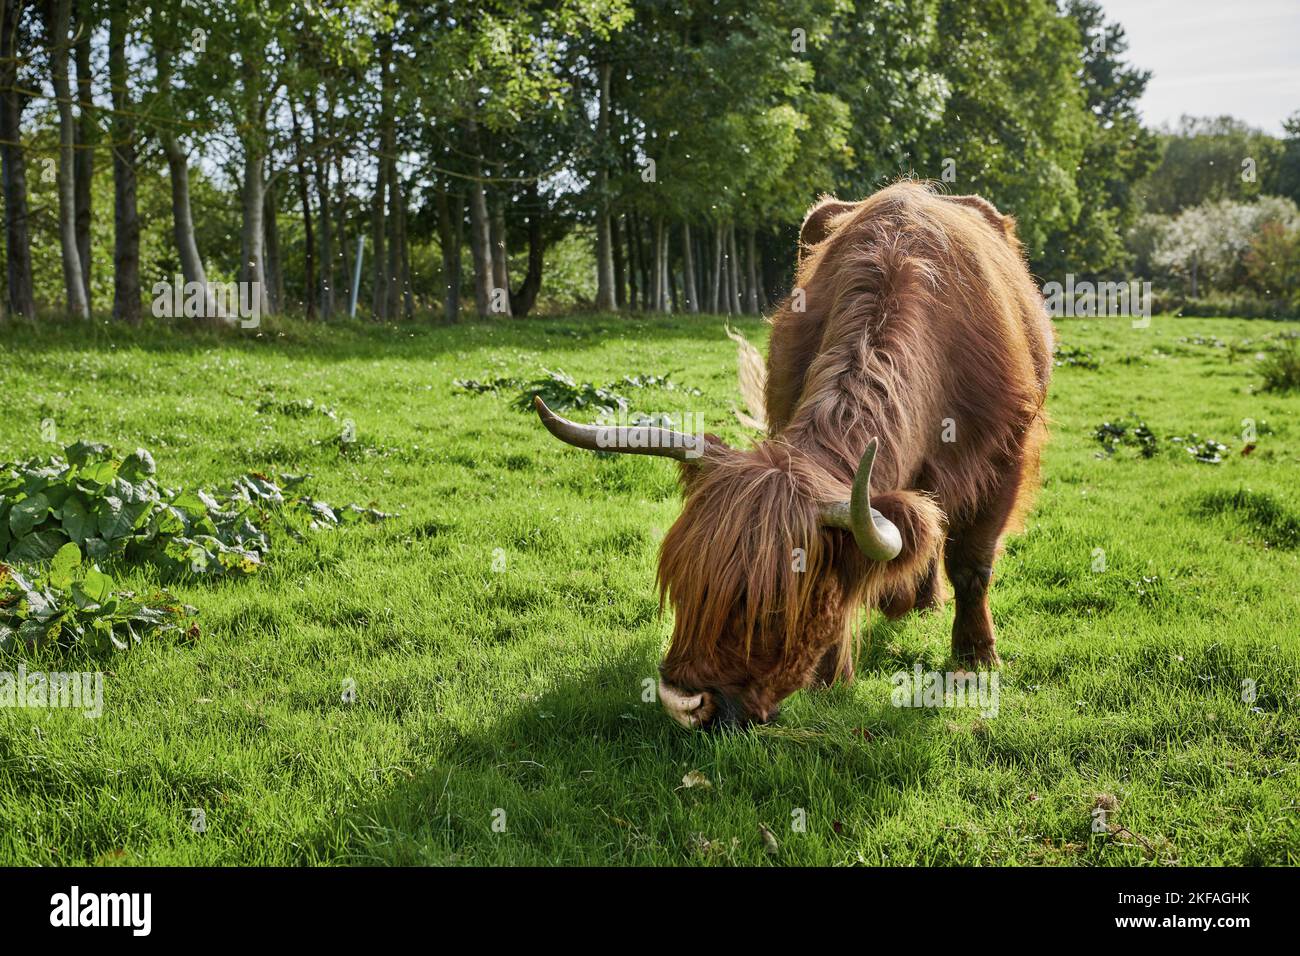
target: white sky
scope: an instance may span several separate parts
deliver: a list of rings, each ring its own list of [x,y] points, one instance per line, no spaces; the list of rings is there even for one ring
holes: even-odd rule
[[[1282,134],[1281,121],[1300,107],[1300,0],[1100,0],[1108,20],[1117,20],[1125,27],[1130,46],[1125,57],[1135,65],[1154,73],[1139,106],[1147,125],[1175,123],[1181,114],[1206,115],[1230,114],[1274,134]]]

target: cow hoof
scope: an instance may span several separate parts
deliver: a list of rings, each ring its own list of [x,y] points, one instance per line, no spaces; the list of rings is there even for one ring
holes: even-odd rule
[[[995,668],[1001,665],[1000,658],[994,646],[990,645],[954,649],[954,657],[959,663],[977,668]]]

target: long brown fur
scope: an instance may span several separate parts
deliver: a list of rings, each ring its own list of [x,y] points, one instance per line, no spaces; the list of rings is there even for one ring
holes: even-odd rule
[[[685,509],[662,543],[659,568],[661,599],[671,600],[676,613],[672,645],[662,669],[665,680],[683,688],[716,690],[759,720],[770,716],[780,699],[819,676],[850,674],[848,632],[861,604],[903,606],[946,563],[959,601],[953,648],[984,661],[996,659],[984,598],[997,540],[1014,513],[1023,513],[1036,485],[1038,454],[1045,432],[1042,410],[1051,364],[1052,331],[1009,218],[978,197],[944,197],[925,185],[903,181],[855,204],[823,198],[805,222],[797,289],[773,315],[766,396],[769,437],[749,452],[717,447],[702,468],[684,466]],[[903,554],[885,564],[866,561],[847,532],[818,526],[818,501],[846,498],[861,455],[872,436],[881,440],[872,479],[872,503],[902,531]]]

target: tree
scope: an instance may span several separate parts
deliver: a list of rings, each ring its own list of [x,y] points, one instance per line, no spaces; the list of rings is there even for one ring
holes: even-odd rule
[[[1188,208],[1168,220],[1156,238],[1152,261],[1154,266],[1187,283],[1189,294],[1195,297],[1210,289],[1224,289],[1240,285],[1246,276],[1246,257],[1254,240],[1270,224],[1278,225],[1285,233],[1300,229],[1300,214],[1295,203],[1282,197],[1262,197],[1255,202],[1247,203],[1221,199]]]
[[[1285,134],[1279,152],[1269,170],[1263,189],[1267,192],[1288,197],[1300,204],[1300,109],[1283,122]]]
[[[99,141],[95,104],[93,98],[93,72],[91,50],[91,38],[97,21],[92,0],[76,0],[73,25],[74,39],[73,49],[76,71],[78,121],[75,131],[74,194],[76,241],[86,299],[89,307],[93,307],[91,241],[92,208],[91,197],[95,149]]]
[[[1188,207],[1219,199],[1243,201],[1260,195],[1266,171],[1276,166],[1283,156],[1282,143],[1230,116],[1199,118],[1185,115],[1177,128],[1162,135],[1163,151],[1160,162],[1137,188],[1148,211],[1173,215]]]
[[[182,0],[165,0],[165,5],[151,22],[156,73],[155,88],[150,106],[157,119],[154,128],[166,160],[169,173],[174,244],[179,258],[183,281],[206,290],[208,285],[205,268],[198,247],[192,210],[188,151],[177,131],[188,127],[189,112],[186,101],[176,94],[177,65],[188,74],[194,74],[193,59],[184,57],[182,37],[192,37],[188,49],[192,55],[205,42],[202,27],[193,26],[194,34],[189,33],[192,24],[191,11]],[[214,312],[210,297],[205,293],[204,315],[211,316]],[[198,84],[192,81],[183,85],[187,95],[193,96]]]
[[[1077,221],[1082,208],[1077,175],[1092,124],[1079,78],[1078,26],[1051,4],[1030,0],[997,0],[976,4],[947,0],[940,5],[936,20],[938,36],[933,63],[942,70],[949,90],[941,121],[925,139],[917,169],[959,193],[978,193],[1018,219],[1020,237],[1032,261],[1045,257],[1049,237]]]
[[[1079,198],[1079,214],[1072,222],[1051,232],[1035,265],[1047,275],[1123,273],[1132,261],[1123,240],[1136,221],[1140,206],[1134,187],[1155,165],[1160,154],[1156,136],[1142,127],[1135,109],[1151,74],[1131,67],[1121,59],[1129,46],[1122,25],[1106,22],[1101,6],[1094,0],[1071,0],[1066,10],[1077,26],[1077,46],[1083,62],[1081,77],[1089,122],[1085,124],[1084,154],[1074,177]]]
[[[129,72],[126,50],[131,23],[126,0],[112,0],[109,25],[109,73],[114,113],[112,127],[112,152],[114,183],[114,285],[113,318],[137,325],[141,319],[140,247],[140,225],[137,202],[137,155],[136,128],[133,116],[135,111],[129,87]]]
[[[1251,240],[1245,259],[1245,265],[1248,281],[1254,289],[1266,297],[1282,300],[1293,306],[1300,306],[1300,229],[1294,228],[1289,229],[1280,221],[1270,221],[1264,223]]]
[[[3,180],[6,258],[7,304],[10,315],[35,318],[35,304],[28,215],[26,164],[22,140],[22,115],[28,100],[20,80],[19,38],[29,29],[24,25],[25,0],[0,0],[0,174]]]
[[[60,142],[58,171],[59,231],[67,312],[78,318],[89,318],[89,308],[77,239],[75,170],[76,134],[69,77],[69,57],[71,10],[71,0],[53,0],[47,13],[47,38],[50,54],[50,66],[59,119]]]

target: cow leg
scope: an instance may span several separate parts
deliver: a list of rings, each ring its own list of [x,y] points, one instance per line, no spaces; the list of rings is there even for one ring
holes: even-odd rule
[[[854,676],[852,654],[845,654],[841,660],[841,646],[835,645],[826,650],[821,657],[815,671],[811,686],[815,688],[821,688],[828,687],[838,679],[842,683],[852,683]]]
[[[1021,466],[1017,461],[1004,472],[1007,476],[987,503],[971,520],[960,527],[950,527],[945,550],[945,566],[954,590],[956,606],[952,639],[953,655],[959,662],[990,666],[1000,663],[995,647],[995,637],[987,597],[998,541],[1014,508],[1021,480]]]
[[[939,564],[936,557],[913,590],[891,590],[882,599],[880,609],[890,621],[896,620],[913,611],[925,611],[937,608],[940,604]]]
[[[919,583],[913,604],[914,608],[919,611],[931,610],[939,607],[941,603],[941,588],[939,578],[939,560],[937,556],[931,563],[926,574]]]

